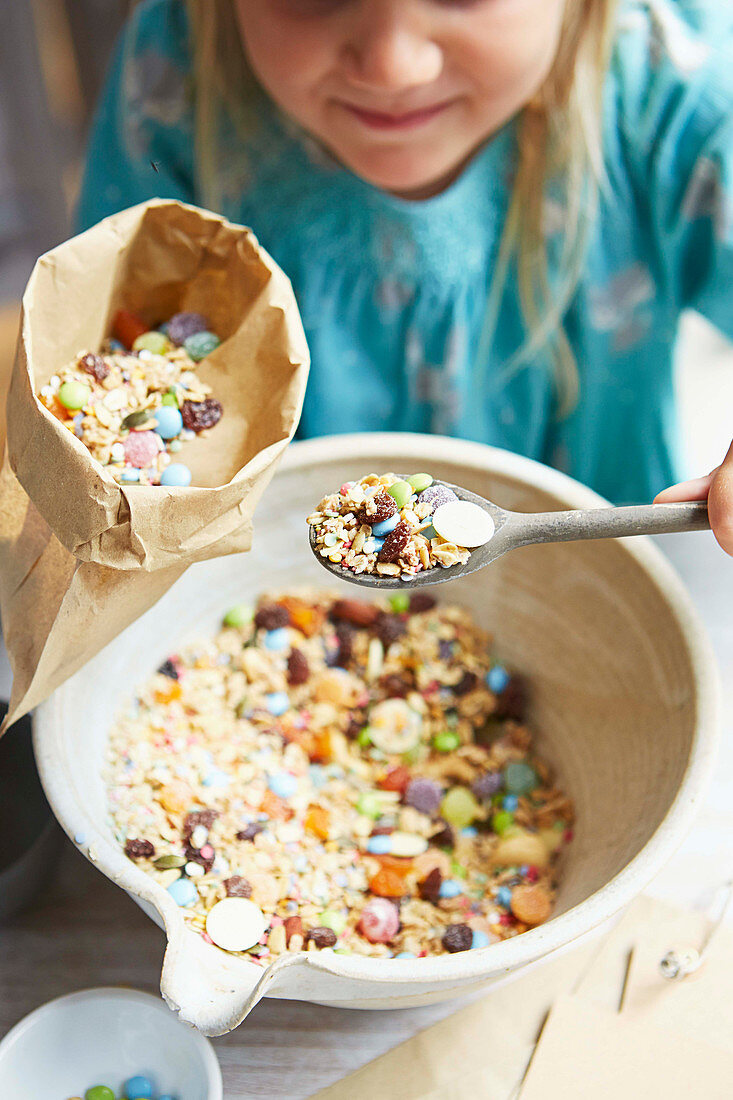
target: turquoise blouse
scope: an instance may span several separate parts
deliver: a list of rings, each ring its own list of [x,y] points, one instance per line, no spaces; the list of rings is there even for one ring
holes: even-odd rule
[[[482,441],[558,466],[616,502],[646,501],[683,472],[674,395],[674,347],[681,310],[693,307],[733,337],[733,15],[718,3],[627,0],[622,7],[603,114],[607,179],[580,280],[563,320],[581,374],[579,398],[571,414],[559,417],[551,354],[541,349],[520,369],[508,369],[526,337],[514,279],[507,279],[491,340],[486,340],[487,300],[506,210],[515,148],[515,128],[511,123],[487,143],[448,190],[426,201],[403,201],[380,191],[340,166],[261,94],[257,125],[246,141],[232,137],[223,183],[222,214],[251,228],[292,280],[309,342],[313,365],[298,435],[306,437],[336,432],[379,430],[432,432]],[[147,0],[137,8],[123,35],[94,124],[78,213],[79,227],[156,195],[200,203],[192,150],[192,82],[187,25],[183,0]],[[548,253],[553,255],[553,198],[547,194]]]

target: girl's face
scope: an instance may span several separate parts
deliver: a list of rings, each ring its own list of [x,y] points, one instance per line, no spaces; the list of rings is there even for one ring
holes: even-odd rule
[[[556,52],[566,0],[235,0],[244,47],[253,71],[276,103],[327,147],[340,162],[372,184],[405,197],[425,197],[441,190],[454,178],[474,151],[532,98],[549,73]]]

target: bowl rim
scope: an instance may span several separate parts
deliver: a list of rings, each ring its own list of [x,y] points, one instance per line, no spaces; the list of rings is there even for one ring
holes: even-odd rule
[[[375,985],[417,985],[482,979],[498,972],[507,972],[557,950],[606,921],[638,895],[671,856],[690,827],[712,773],[719,736],[720,688],[716,660],[710,641],[681,578],[648,536],[616,539],[640,566],[675,615],[688,651],[696,694],[695,725],[688,759],[675,796],[654,833],[638,853],[616,876],[571,909],[522,935],[472,951],[411,960],[384,959],[319,952],[302,956],[310,966],[338,977],[367,981]],[[423,462],[428,452],[433,459],[507,477],[531,488],[547,492],[569,508],[607,507],[610,502],[568,475],[521,455],[479,443],[426,434],[385,432],[332,435],[290,444],[279,467],[281,473],[335,460],[374,463],[383,454],[397,453]],[[163,918],[169,940],[182,917],[170,894],[122,856],[127,867],[105,868],[97,852],[75,837],[89,833],[89,823],[62,782],[63,768],[55,767],[54,752],[44,736],[44,728],[53,726],[52,711],[59,703],[53,696],[38,708],[34,722],[34,739],[39,769],[48,800],[66,832],[116,884],[153,905]],[[257,968],[253,979],[268,973]],[[94,840],[107,844],[100,834]]]
[[[205,1070],[207,1082],[207,1100],[223,1100],[223,1085],[221,1067],[211,1042],[198,1030],[184,1023],[177,1014],[169,1009],[162,997],[140,990],[114,986],[88,987],[62,995],[42,1004],[23,1017],[0,1040],[0,1065],[12,1046],[23,1039],[26,1032],[46,1016],[53,1016],[58,1010],[78,1002],[104,1000],[116,1000],[136,1003],[165,1013],[172,1021],[181,1034],[181,1041],[188,1041],[195,1047]]]

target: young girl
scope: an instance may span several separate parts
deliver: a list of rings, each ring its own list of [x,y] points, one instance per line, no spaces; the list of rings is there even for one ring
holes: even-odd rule
[[[648,501],[677,475],[678,428],[673,399],[673,351],[681,309],[692,306],[733,337],[733,14],[715,0],[705,6],[667,0],[191,0],[147,0],[136,9],[121,42],[93,133],[79,211],[81,226],[155,195],[191,200],[250,226],[294,282],[313,362],[300,435],[375,429],[437,432],[483,441],[559,466],[616,502]],[[721,546],[733,553],[733,449],[714,474],[661,494],[663,500],[708,497],[712,522]]]

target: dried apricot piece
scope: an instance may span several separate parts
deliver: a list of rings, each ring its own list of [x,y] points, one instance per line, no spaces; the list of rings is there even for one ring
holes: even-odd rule
[[[191,793],[189,787],[184,782],[174,782],[160,788],[157,794],[157,800],[164,810],[169,813],[183,813],[187,808],[191,801]]]
[[[289,613],[290,625],[308,637],[314,636],[320,629],[325,618],[325,613],[320,607],[312,605],[295,597],[285,597],[277,601],[279,605],[286,609]]]
[[[265,814],[271,819],[285,821],[289,820],[293,815],[293,811],[289,805],[281,798],[268,790],[264,795],[260,807],[260,811]]]
[[[182,694],[182,689],[180,683],[176,680],[170,680],[170,684],[161,689],[157,689],[154,693],[155,702],[159,704],[166,704],[171,702],[180,698]]]
[[[511,911],[516,918],[528,925],[533,926],[543,923],[549,918],[552,908],[551,896],[543,885],[518,885],[513,889],[511,899]]]
[[[369,882],[369,890],[374,894],[381,897],[394,898],[398,898],[405,895],[405,884],[402,876],[392,869],[383,868],[378,871]]]
[[[317,805],[311,805],[308,809],[305,819],[305,828],[323,840],[328,840],[330,833],[330,816],[325,809]]]
[[[404,879],[408,875],[414,870],[414,861],[409,858],[403,858],[387,854],[383,855],[376,855],[372,857],[377,859],[382,870],[390,871]]]
[[[389,769],[385,775],[379,780],[377,785],[382,789],[403,793],[410,781],[411,777],[410,771],[406,766],[401,765],[396,767]]]
[[[114,337],[128,349],[131,349],[136,339],[140,336],[149,331],[149,326],[134,313],[125,309],[120,309],[115,314],[112,320],[112,332]]]

